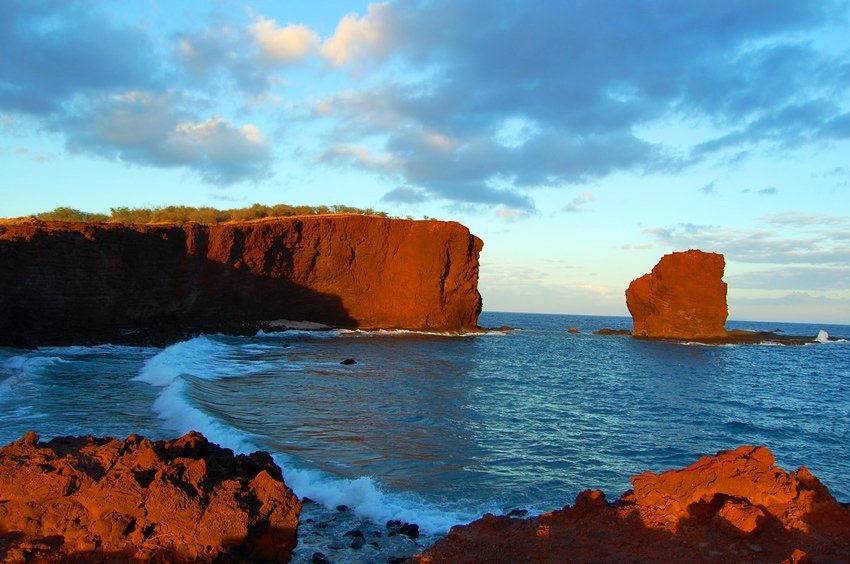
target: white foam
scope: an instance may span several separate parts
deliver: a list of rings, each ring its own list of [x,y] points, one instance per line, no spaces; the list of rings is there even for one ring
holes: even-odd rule
[[[412,494],[386,492],[372,477],[362,477],[354,479],[345,479],[333,477],[320,471],[297,468],[286,455],[276,454],[273,459],[282,469],[285,482],[300,497],[308,497],[330,509],[343,505],[348,506],[355,515],[382,524],[389,520],[397,520],[418,524],[422,533],[428,535],[445,533],[454,525],[466,523],[479,517],[485,512],[498,512],[497,508],[486,508],[481,511],[458,511],[444,510]]]
[[[255,337],[260,338],[282,338],[303,337],[307,337],[319,339],[336,337],[340,335],[341,330],[313,330],[293,329],[282,331],[266,331],[261,329],[256,333]]]
[[[819,342],[820,343],[825,343],[829,341],[829,337],[828,333],[824,330],[819,330],[819,331],[815,339],[815,341]]]
[[[251,452],[258,449],[249,436],[205,413],[193,405],[187,394],[188,377],[210,380],[225,378],[241,377],[268,369],[271,364],[255,360],[249,356],[263,353],[255,348],[245,350],[237,345],[230,345],[216,341],[205,336],[200,336],[187,341],[180,342],[167,347],[154,357],[148,359],[135,379],[163,389],[154,401],[153,410],[163,420],[165,427],[183,435],[192,429],[201,432],[210,440],[238,452]],[[249,355],[246,359],[233,358],[238,354]]]
[[[163,388],[154,402],[153,409],[165,427],[182,435],[191,430],[199,431],[212,441],[226,448],[245,454],[261,449],[254,437],[233,427],[193,405],[188,395],[189,377],[215,379],[240,375],[266,366],[262,361],[233,359],[240,354],[261,354],[271,348],[249,343],[233,345],[203,336],[171,345],[147,361],[134,379]],[[281,453],[274,453],[275,461],[281,466],[286,483],[300,497],[308,497],[332,510],[339,505],[346,505],[358,516],[382,524],[392,519],[416,523],[424,535],[446,533],[451,526],[473,520],[486,511],[498,511],[498,508],[486,508],[482,511],[455,511],[442,509],[412,494],[387,492],[372,478],[366,476],[353,479],[339,478],[316,469],[306,469],[298,466],[295,459]],[[288,331],[279,335],[292,335],[295,331]]]
[[[221,422],[192,405],[186,395],[187,382],[181,378],[167,385],[154,401],[153,408],[154,412],[162,419],[165,426],[181,435],[193,430],[200,432],[211,441],[240,453],[250,453],[259,449],[252,441],[249,436]]]
[[[266,349],[259,349],[255,346],[244,347],[218,342],[203,335],[192,339],[171,345],[156,355],[146,360],[138,375],[132,379],[156,386],[167,386],[182,376],[189,375],[201,379],[212,380],[228,377],[240,377],[265,370],[273,366],[269,363],[250,358],[262,354]],[[237,358],[237,353],[248,358]]]
[[[390,336],[428,336],[451,337],[451,338],[462,337],[493,336],[503,336],[509,333],[505,331],[492,330],[482,331],[454,332],[425,331],[421,330],[393,329],[382,329],[372,330],[353,329],[349,330],[340,330],[341,336],[362,336],[366,337],[375,336],[379,336],[383,337]]]
[[[76,346],[38,347],[39,353],[46,353],[59,354],[63,356],[75,356],[95,354],[115,354],[124,357],[138,353],[148,354],[159,349],[151,347],[144,347],[108,344],[100,344],[102,345],[84,346]]]

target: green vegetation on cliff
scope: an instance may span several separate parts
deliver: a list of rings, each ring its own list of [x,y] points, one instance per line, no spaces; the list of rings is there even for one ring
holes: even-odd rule
[[[387,213],[369,208],[365,209],[342,205],[320,206],[296,206],[284,204],[269,206],[254,203],[251,207],[220,210],[212,207],[171,206],[153,208],[137,208],[119,207],[111,208],[109,214],[90,213],[67,207],[59,207],[51,211],[32,215],[35,219],[47,221],[94,222],[115,222],[140,224],[165,222],[174,223],[196,222],[203,224],[214,224],[231,221],[248,221],[257,219],[303,215],[352,214],[387,217]]]

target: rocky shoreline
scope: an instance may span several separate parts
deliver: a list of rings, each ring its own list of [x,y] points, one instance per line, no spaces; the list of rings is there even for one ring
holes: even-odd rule
[[[703,457],[685,469],[632,476],[633,488],[611,503],[599,489],[582,491],[572,506],[527,519],[520,510],[499,518],[489,514],[469,524],[454,527],[446,536],[424,551],[416,524],[389,521],[385,526],[362,526],[344,505],[331,512],[306,499],[297,499],[269,455],[262,452],[237,456],[192,432],[176,440],[152,442],[134,435],[123,441],[109,438],[67,437],[41,442],[34,432],[0,449],[0,559],[10,562],[84,560],[288,561],[299,544],[306,544],[298,559],[319,562],[370,560],[369,555],[397,551],[387,562],[421,562],[648,562],[737,560],[755,562],[847,561],[850,557],[850,512],[804,467],[789,473],[775,466],[773,454],[765,447],[745,446]],[[331,520],[352,526],[340,539],[321,536]]]

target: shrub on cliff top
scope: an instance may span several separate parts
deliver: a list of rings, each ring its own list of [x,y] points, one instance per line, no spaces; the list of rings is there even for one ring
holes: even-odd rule
[[[266,218],[295,216],[300,215],[353,214],[387,217],[388,213],[370,208],[362,209],[344,205],[316,206],[279,204],[271,206],[255,204],[249,207],[220,210],[210,207],[172,206],[153,208],[136,208],[120,207],[110,208],[110,215],[85,212],[68,207],[60,207],[48,212],[33,215],[37,219],[45,221],[68,221],[91,222],[99,221],[129,223],[157,223],[161,222],[176,223],[195,222],[203,224],[213,224],[231,221],[247,221]]]

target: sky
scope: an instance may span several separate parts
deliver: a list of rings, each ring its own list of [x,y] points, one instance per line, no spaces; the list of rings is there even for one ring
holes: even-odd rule
[[[67,206],[90,212],[106,212],[112,207],[187,205],[226,208],[259,204],[339,204],[384,210],[394,215],[459,221],[484,240],[479,287],[487,310],[628,316],[623,290],[667,253],[694,248],[725,254],[730,319],[850,324],[850,1],[812,0],[580,0],[547,1],[417,0],[375,3],[333,0],[311,1],[3,0],[0,4],[0,217],[16,217]]]

